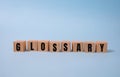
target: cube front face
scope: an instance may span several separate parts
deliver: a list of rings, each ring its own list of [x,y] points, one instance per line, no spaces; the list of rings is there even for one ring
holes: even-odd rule
[[[30,40],[26,43],[28,43],[28,50],[31,51],[37,51],[38,49],[37,45],[38,47],[38,41],[36,40]]]
[[[49,44],[48,46],[49,42],[50,41],[44,40],[38,40],[38,51],[48,51],[49,47]]]
[[[81,51],[79,52],[83,51],[83,42],[75,41],[73,41],[72,44],[72,51],[74,52],[78,52]]]
[[[107,42],[103,41],[97,41],[96,44],[96,52],[107,52]]]
[[[52,52],[60,52],[61,50],[60,45],[60,41],[49,41],[49,51]]]
[[[84,51],[87,52],[95,52],[95,43],[93,42],[84,42]]]
[[[71,51],[71,42],[69,41],[62,41],[61,44],[61,50],[64,51]]]
[[[24,40],[25,41],[17,40],[19,41],[14,41],[14,51],[16,52],[20,52],[18,51],[23,52],[26,50],[26,41]]]

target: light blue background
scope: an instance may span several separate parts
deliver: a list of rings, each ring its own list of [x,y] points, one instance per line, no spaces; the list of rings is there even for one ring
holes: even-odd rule
[[[36,0],[18,0],[7,0],[9,1],[4,0],[0,0],[0,77],[120,77],[120,40],[120,0],[57,0],[42,0],[44,1]],[[70,40],[91,41],[104,40],[108,42],[108,49],[109,49],[107,53],[86,53],[80,52],[76,53],[70,52],[57,53],[43,52],[36,52],[14,53],[13,50],[13,41],[16,40],[32,40],[30,39],[37,40]]]

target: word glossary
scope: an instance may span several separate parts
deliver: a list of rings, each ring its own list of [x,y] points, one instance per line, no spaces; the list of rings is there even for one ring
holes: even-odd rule
[[[56,41],[40,40],[27,40],[29,41],[21,40],[17,40],[13,42],[13,48],[14,46],[13,50],[16,52],[20,52],[31,51],[40,51],[55,52],[65,52],[63,51],[72,52],[107,52],[107,42],[105,41],[101,41],[91,42],[93,41],[89,42],[75,41],[69,42],[71,41]]]

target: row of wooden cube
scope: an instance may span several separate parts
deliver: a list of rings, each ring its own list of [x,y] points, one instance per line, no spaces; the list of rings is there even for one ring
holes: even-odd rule
[[[72,41],[72,45],[70,41],[54,41],[40,40],[31,40],[27,41],[27,45],[25,40],[17,40],[19,41],[14,41],[14,51],[21,51],[23,52],[27,50],[30,51],[49,51],[53,52],[57,51],[55,52],[66,51],[71,51],[76,52],[80,51],[89,52],[107,52],[107,42],[103,41],[91,42],[86,42],[76,41]]]

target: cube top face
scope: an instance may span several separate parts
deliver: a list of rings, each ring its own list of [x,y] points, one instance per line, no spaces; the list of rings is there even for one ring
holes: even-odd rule
[[[96,41],[96,43],[107,43],[107,41]]]
[[[71,42],[69,41],[62,41],[61,44],[61,50],[64,51],[69,51],[70,53],[71,49]]]
[[[18,40],[13,42],[14,46],[14,51],[16,52],[20,52],[18,51],[23,52],[26,50],[26,41],[24,40]]]
[[[72,51],[74,52],[83,51],[83,42],[77,41],[73,41],[72,44]]]
[[[50,52],[60,52],[61,50],[60,44],[61,45],[60,43],[62,42],[58,41],[49,41],[49,48]]]
[[[39,41],[42,42],[49,42],[49,40],[37,40],[39,43]]]
[[[49,43],[56,43],[56,42],[60,43],[62,42],[58,40],[56,41],[49,40]]]
[[[38,51],[48,51],[49,47],[49,41],[47,40],[38,40]]]
[[[36,40],[29,40],[27,41],[28,45],[28,50],[31,51],[37,51],[38,49],[37,45],[38,47],[38,41]]]
[[[96,52],[107,52],[107,42],[105,41],[97,41],[96,44]]]
[[[87,52],[95,52],[95,42],[84,42],[84,51]]]
[[[39,40],[29,40],[26,42],[37,42]]]
[[[26,42],[26,40],[15,40],[17,41],[13,41],[18,43],[25,42]]]

